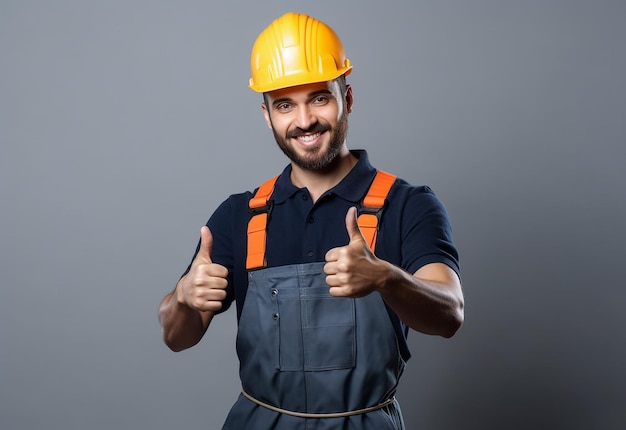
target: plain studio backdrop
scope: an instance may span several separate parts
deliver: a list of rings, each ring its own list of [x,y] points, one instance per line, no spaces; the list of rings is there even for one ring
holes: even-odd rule
[[[353,65],[354,111],[350,118],[348,147],[367,149],[375,166],[395,173],[412,183],[430,185],[448,207],[461,256],[467,318],[458,335],[449,340],[410,333],[412,356],[398,392],[408,429],[623,429],[626,425],[626,349],[624,331],[626,208],[626,3],[620,0],[432,1],[57,1],[0,0],[0,429],[219,429],[239,390],[235,348],[235,309],[217,318],[199,346],[181,353],[170,352],[161,341],[156,309],[162,297],[171,290],[193,254],[202,224],[228,194],[252,189],[287,165],[261,115],[261,96],[248,89],[250,47],[259,32],[275,18],[290,10],[308,13],[328,23],[340,34]]]

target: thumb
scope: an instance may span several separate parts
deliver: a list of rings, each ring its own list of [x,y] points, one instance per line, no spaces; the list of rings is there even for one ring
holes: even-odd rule
[[[200,239],[200,245],[198,253],[196,258],[204,258],[207,262],[211,263],[211,255],[213,243],[213,238],[212,234],[210,230],[207,226],[203,226],[200,231],[201,238]]]
[[[358,225],[357,218],[357,212],[356,207],[351,207],[348,211],[346,215],[346,228],[351,242],[357,240],[364,240],[363,236]]]

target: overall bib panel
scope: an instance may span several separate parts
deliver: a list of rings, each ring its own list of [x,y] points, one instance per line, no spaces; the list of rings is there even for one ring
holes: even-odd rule
[[[237,351],[240,361],[240,376],[244,391],[261,402],[290,411],[319,414],[352,411],[375,406],[392,397],[405,364],[400,355],[396,336],[385,305],[379,294],[375,293],[359,299],[330,297],[323,270],[324,262],[268,268],[249,272],[249,285],[239,325],[237,340]],[[381,409],[364,414],[338,418],[300,418],[272,411],[241,396],[230,412],[224,429],[343,429],[380,430],[404,428],[399,408],[395,401]]]

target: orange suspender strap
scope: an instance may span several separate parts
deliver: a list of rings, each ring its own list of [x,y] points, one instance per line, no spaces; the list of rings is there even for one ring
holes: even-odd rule
[[[265,252],[266,242],[266,230],[269,214],[272,208],[271,196],[278,176],[263,183],[249,202],[249,207],[252,215],[248,225],[248,249],[246,263],[246,270],[258,269],[266,266]],[[358,225],[370,248],[374,252],[380,218],[389,192],[397,177],[382,171],[378,171],[363,201],[358,218]]]
[[[248,247],[246,263],[246,269],[249,270],[264,267],[266,266],[265,254],[266,240],[266,229],[269,214],[272,208],[272,203],[270,199],[273,192],[275,183],[278,178],[278,175],[262,184],[258,189],[254,196],[250,199],[249,204],[250,211],[252,215],[248,225],[247,233],[248,237]]]
[[[361,209],[357,219],[359,227],[364,237],[372,252],[374,252],[380,220],[387,196],[397,176],[379,170],[370,187],[367,194],[363,200]]]

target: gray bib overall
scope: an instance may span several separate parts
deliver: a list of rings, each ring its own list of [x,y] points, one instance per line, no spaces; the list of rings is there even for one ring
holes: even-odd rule
[[[401,356],[395,331],[384,302],[378,293],[355,299],[332,297],[323,272],[324,262],[255,269],[248,273],[248,289],[239,322],[237,338],[237,351],[240,362],[240,375],[243,391],[229,413],[223,429],[234,430],[403,430],[404,426],[399,406],[393,397],[405,363]],[[314,415],[353,412],[361,412],[349,416],[321,417]],[[369,407],[375,410],[360,411]],[[295,416],[299,413],[307,416]]]

